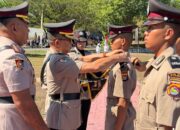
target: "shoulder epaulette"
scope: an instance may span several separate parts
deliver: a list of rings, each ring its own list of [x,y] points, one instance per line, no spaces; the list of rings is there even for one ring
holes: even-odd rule
[[[169,62],[171,66],[171,67],[175,69],[176,68],[180,68],[180,56],[176,55],[171,56],[169,58]]]
[[[8,46],[4,46],[0,47],[0,52],[1,52],[7,49],[13,49],[11,46],[7,45]]]

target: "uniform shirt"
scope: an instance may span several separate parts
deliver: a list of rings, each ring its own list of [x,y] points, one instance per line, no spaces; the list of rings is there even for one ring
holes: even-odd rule
[[[72,93],[80,93],[80,87],[78,81],[78,76],[80,72],[80,69],[83,63],[84,62],[78,61],[80,60],[73,61],[69,56],[64,54],[59,54],[61,55],[57,55],[52,59],[51,59],[47,65],[47,72],[46,70],[47,76],[47,82],[48,94],[51,95],[55,94]],[[61,129],[65,130],[76,129],[80,126],[81,122],[81,117],[80,110],[81,104],[80,100],[75,100],[59,101],[51,99],[50,100],[50,104],[47,112],[47,116],[46,118],[48,127],[50,128],[57,129]]]
[[[80,88],[79,89],[78,78],[80,72],[80,68],[81,68],[83,62],[76,60],[75,62],[67,55],[59,55],[52,61],[54,62],[50,65],[49,63],[47,66],[47,79],[48,93],[51,94],[59,94],[60,92],[67,93],[75,93],[79,92]]]
[[[173,97],[167,94],[167,88],[175,83],[176,83],[175,87],[176,86],[180,83],[180,68],[179,63],[180,65],[179,56],[174,56],[174,49],[170,47],[163,52],[156,59],[152,58],[146,66],[147,70],[146,70],[139,99],[139,105],[137,115],[137,130],[152,130],[156,129],[162,125],[170,126],[175,127],[175,126],[177,119],[180,115],[180,100]],[[172,60],[175,59],[175,62]]]
[[[29,94],[33,95],[35,94],[34,75],[34,71],[31,64],[24,54],[18,53],[17,53],[12,49],[6,49],[0,52],[1,59],[0,57],[0,97],[10,97],[10,93],[22,91],[28,89],[30,90]],[[33,130],[26,123],[21,116],[17,110],[14,104],[6,104],[0,103],[0,130],[18,130],[22,129],[27,128],[27,130]],[[11,40],[7,38],[3,37],[0,37],[0,49],[4,46],[9,46],[14,45],[21,49],[18,45]]]
[[[106,121],[105,126],[105,130],[113,130],[114,128],[117,116],[118,107],[117,104],[119,100],[119,98],[124,98],[129,102],[130,102],[130,98],[135,88],[136,84],[136,74],[135,70],[133,66],[129,61],[127,64],[127,65],[129,69],[128,72],[128,79],[125,81],[122,80],[122,76],[120,68],[120,64],[116,64],[113,68],[109,75],[108,84],[108,91],[107,102]],[[135,111],[131,103],[130,103],[128,108],[128,112],[126,116],[126,119],[123,126],[122,130],[133,130],[133,120],[135,117]]]

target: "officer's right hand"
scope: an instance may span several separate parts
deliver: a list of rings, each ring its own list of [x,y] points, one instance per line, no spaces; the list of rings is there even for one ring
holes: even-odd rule
[[[131,57],[131,61],[134,66],[138,71],[142,72],[146,70],[146,66],[147,62],[142,62],[139,58],[135,57]]]

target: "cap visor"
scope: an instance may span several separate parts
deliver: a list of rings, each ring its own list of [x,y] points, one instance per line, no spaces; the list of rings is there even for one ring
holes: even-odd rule
[[[70,39],[75,40],[77,39],[72,35],[66,35],[64,36]]]
[[[112,35],[111,36],[110,34],[109,39],[112,39],[116,37],[118,35],[116,34]]]
[[[163,22],[165,21],[153,20],[149,20],[147,21],[142,25],[144,26],[148,26],[158,24]]]

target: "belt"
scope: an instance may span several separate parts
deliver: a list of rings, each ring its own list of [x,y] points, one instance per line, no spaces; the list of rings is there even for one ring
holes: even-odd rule
[[[9,103],[14,104],[14,102],[11,96],[7,96],[9,97],[0,97],[0,103],[6,103],[4,104],[8,103],[7,104]],[[34,97],[36,96],[32,95],[33,100],[36,98]]]
[[[49,95],[53,100],[59,100],[63,101],[70,100],[76,100],[80,99],[80,93],[63,93],[62,97],[61,94],[57,94]]]

